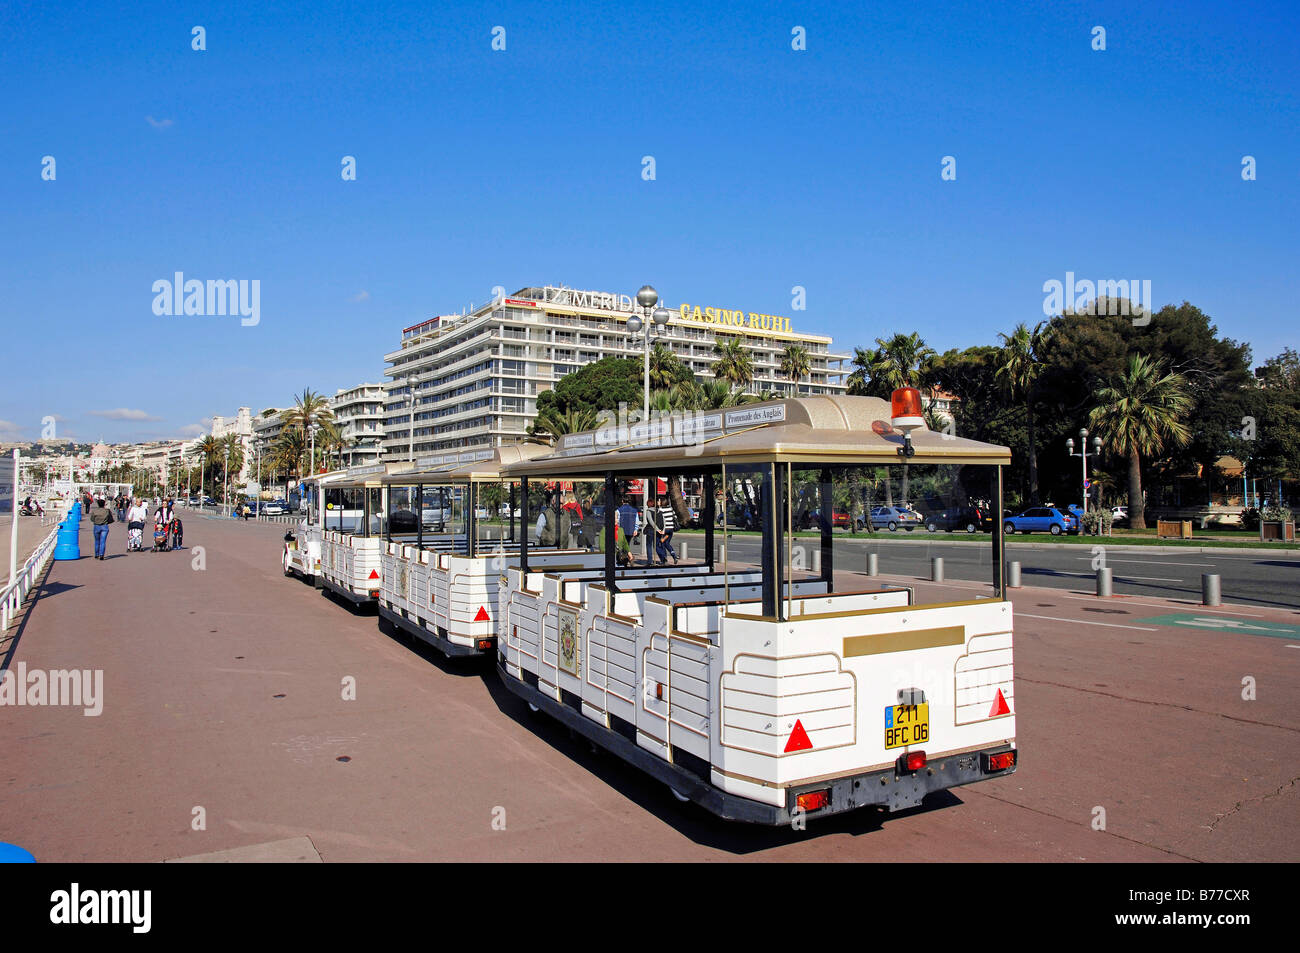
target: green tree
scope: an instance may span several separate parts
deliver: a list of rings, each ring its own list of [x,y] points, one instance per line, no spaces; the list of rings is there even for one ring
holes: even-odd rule
[[[873,396],[888,400],[890,396],[890,390],[874,377],[872,369],[882,361],[879,349],[867,349],[860,347],[855,347],[851,363],[854,369],[849,375],[846,381],[848,395]]]
[[[732,337],[724,341],[716,341],[713,350],[718,357],[712,368],[714,378],[728,382],[732,386],[745,389],[754,379],[754,367],[752,355],[740,337]]]
[[[650,367],[650,382],[652,391],[668,390],[681,382],[694,379],[690,370],[663,342],[656,342],[651,350],[649,363]]]
[[[1109,451],[1128,459],[1128,509],[1130,524],[1135,529],[1145,529],[1141,474],[1142,457],[1160,453],[1168,445],[1182,445],[1188,441],[1190,433],[1185,421],[1192,406],[1182,375],[1166,371],[1163,361],[1136,354],[1131,357],[1125,373],[1099,389],[1096,396],[1098,404],[1090,415],[1090,423]]]
[[[616,411],[621,403],[640,409],[643,396],[641,362],[626,358],[606,357],[564,376],[553,389],[540,394],[537,403],[539,418],[543,413],[554,412],[561,416],[570,411]]]
[[[304,453],[310,453],[313,444],[312,437],[313,427],[316,431],[316,455],[319,456],[322,446],[322,434],[327,440],[332,438],[334,431],[333,422],[334,416],[328,405],[328,399],[308,388],[301,395],[295,397],[295,406],[282,414],[286,430],[292,429],[300,432],[303,436],[302,444]],[[299,474],[316,471],[316,460],[312,459],[304,468],[299,468]],[[414,428],[414,412],[410,423]]]
[[[1045,322],[1039,322],[1032,331],[1023,323],[1018,324],[1011,335],[999,334],[1002,344],[996,376],[1002,381],[1011,400],[1021,399],[1026,415],[1028,436],[1029,498],[1031,505],[1039,502],[1038,468],[1034,410],[1038,380],[1044,369],[1042,356],[1050,341],[1050,326]]]
[[[538,413],[533,423],[527,427],[528,438],[530,442],[554,445],[560,436],[596,429],[599,425],[598,412],[589,408],[570,408],[562,412],[552,407]]]
[[[783,375],[794,384],[796,393],[798,383],[805,377],[809,376],[811,372],[811,363],[809,353],[805,347],[791,344],[784,348],[780,362],[780,369]]]

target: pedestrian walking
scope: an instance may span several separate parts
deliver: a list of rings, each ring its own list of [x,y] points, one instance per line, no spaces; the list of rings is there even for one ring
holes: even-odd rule
[[[659,512],[661,530],[657,546],[657,553],[662,564],[667,564],[667,556],[671,555],[674,564],[678,564],[679,560],[671,541],[676,528],[676,515],[669,500],[665,500],[663,505],[659,507]]]
[[[100,560],[106,559],[106,548],[109,532],[109,526],[114,520],[113,512],[104,499],[100,498],[92,509],[90,515],[94,537],[94,558]]]
[[[644,517],[647,545],[647,565],[659,564],[666,565],[666,555],[661,544],[661,540],[664,530],[661,511],[658,505],[657,497],[652,495],[647,497]]]

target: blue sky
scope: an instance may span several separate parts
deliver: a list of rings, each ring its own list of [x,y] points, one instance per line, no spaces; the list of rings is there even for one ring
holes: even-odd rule
[[[650,281],[671,305],[686,301],[790,316],[796,328],[831,334],[842,351],[895,331],[917,330],[938,350],[996,341],[997,332],[1042,318],[1043,282],[1077,277],[1151,279],[1156,306],[1187,299],[1212,315],[1222,333],[1250,343],[1258,361],[1300,342],[1295,295],[1300,207],[1300,38],[1293,4],[573,4],[317,4],[11,4],[0,9],[5,97],[0,107],[0,322],[7,344],[0,374],[0,439],[36,438],[45,415],[77,439],[137,440],[191,433],[210,414],[285,404],[306,386],[324,392],[383,377],[383,353],[396,348],[402,327],[488,299],[491,287],[554,283],[627,294]],[[237,317],[154,315],[152,284],[179,271],[191,277],[260,280],[260,324],[244,328]],[[341,180],[342,156],[356,156],[357,181]],[[807,288],[807,311],[791,310],[793,286]],[[1241,180],[1244,155],[1256,157],[1258,180]],[[941,180],[941,158],[956,157],[956,181]],[[641,179],[641,156],[655,156],[656,180]],[[806,28],[807,50],[791,50],[792,27]],[[193,26],[206,28],[206,51],[191,50]],[[1091,49],[1095,25],[1106,28],[1106,51]],[[490,49],[496,25],[505,26],[506,51]],[[40,177],[45,155],[56,158],[55,181]]]

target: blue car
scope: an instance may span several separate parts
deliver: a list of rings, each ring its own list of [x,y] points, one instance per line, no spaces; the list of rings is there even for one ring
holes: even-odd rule
[[[1031,507],[1019,515],[1006,518],[1004,522],[1004,532],[1009,535],[1018,531],[1023,533],[1040,532],[1049,532],[1053,535],[1075,532],[1079,530],[1079,521],[1071,514],[1065,513],[1054,507]]]

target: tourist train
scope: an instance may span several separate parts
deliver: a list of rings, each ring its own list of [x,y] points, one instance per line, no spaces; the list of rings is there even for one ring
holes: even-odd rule
[[[1014,772],[1017,763],[1011,610],[1003,579],[1001,494],[1008,449],[926,429],[917,391],[904,387],[892,399],[832,396],[791,398],[563,435],[553,448],[530,444],[455,453],[322,475],[308,482],[309,516],[285,539],[284,572],[303,576],[357,604],[375,603],[379,619],[454,656],[490,655],[504,684],[528,704],[660,780],[680,799],[694,801],[722,818],[772,825],[874,805],[892,811],[917,806],[928,793]],[[833,530],[853,494],[893,494],[897,491],[993,501],[989,587],[966,584],[934,601],[917,602],[918,587],[881,583]],[[649,499],[671,497],[663,512],[690,513],[690,532],[659,555],[643,524],[662,525]]]

